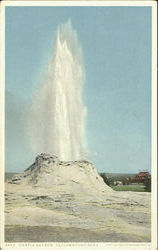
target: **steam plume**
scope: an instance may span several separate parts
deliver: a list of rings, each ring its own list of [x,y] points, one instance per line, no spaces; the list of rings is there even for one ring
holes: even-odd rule
[[[78,40],[76,31],[72,27],[71,20],[69,20],[64,24],[62,24],[57,28],[55,49],[48,67],[48,71],[44,80],[40,86],[32,103],[31,110],[30,134],[32,147],[35,154],[43,152],[54,154],[64,160],[77,160],[82,158],[84,154],[84,122],[86,110],[82,100],[82,93],[84,78],[84,73],[82,59],[82,50]]]

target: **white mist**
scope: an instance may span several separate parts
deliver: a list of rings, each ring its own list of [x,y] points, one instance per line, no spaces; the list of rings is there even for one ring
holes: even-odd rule
[[[72,29],[71,21],[69,20],[64,24],[62,24],[58,27],[56,37],[56,43],[53,55],[48,67],[48,71],[34,98],[31,108],[30,134],[33,151],[36,154],[43,152],[57,155],[62,160],[78,160],[83,158],[85,153],[84,144],[84,122],[86,111],[82,98],[82,92],[84,80],[84,74],[82,58],[82,50],[78,40],[76,31]]]

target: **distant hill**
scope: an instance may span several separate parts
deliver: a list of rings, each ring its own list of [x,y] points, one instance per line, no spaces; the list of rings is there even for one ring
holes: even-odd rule
[[[122,181],[123,178],[133,178],[137,175],[136,174],[124,173],[105,173],[105,174],[107,178],[107,179],[111,180],[109,179],[116,181]]]
[[[136,176],[136,172],[135,174],[125,173],[105,173],[108,178],[117,177],[135,177]]]
[[[109,178],[114,178],[119,179],[123,177],[135,177],[136,175],[137,174],[122,173],[105,173],[108,179]],[[13,175],[18,173],[13,172],[6,172],[5,175],[5,181],[10,180],[13,176]]]
[[[13,172],[6,172],[5,175],[5,181],[10,180],[13,176],[13,175],[18,173]]]

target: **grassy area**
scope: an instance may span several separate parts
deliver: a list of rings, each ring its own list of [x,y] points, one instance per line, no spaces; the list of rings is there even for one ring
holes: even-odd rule
[[[120,186],[111,186],[111,188],[112,188],[116,191],[128,191],[141,192],[145,192],[145,187],[141,185],[124,185]]]

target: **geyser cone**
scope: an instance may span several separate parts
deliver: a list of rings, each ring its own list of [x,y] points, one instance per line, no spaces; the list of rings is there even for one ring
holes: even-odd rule
[[[75,30],[72,29],[71,21],[69,19],[68,22],[59,26],[57,30],[55,49],[45,78],[37,92],[32,105],[31,133],[33,150],[35,154],[42,152],[52,153],[58,156],[63,160],[76,160],[84,158],[84,148],[83,144],[84,138],[84,121],[86,110],[83,104],[82,97],[82,91],[84,79],[84,73],[82,59],[82,50],[77,38],[77,34]]]

